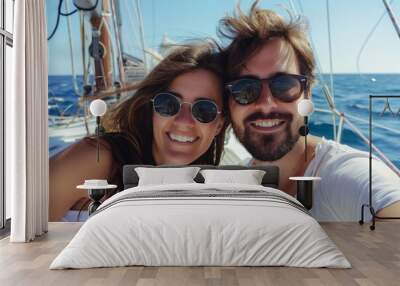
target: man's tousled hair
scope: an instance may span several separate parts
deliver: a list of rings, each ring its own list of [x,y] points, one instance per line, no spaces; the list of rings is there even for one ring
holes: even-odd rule
[[[308,77],[312,84],[315,78],[314,72],[315,68],[315,61],[311,47],[309,43],[305,32],[306,28],[305,21],[300,17],[294,17],[289,13],[290,19],[288,21],[273,11],[256,7],[260,0],[256,0],[252,5],[248,14],[242,11],[238,2],[236,11],[232,16],[227,15],[220,21],[218,31],[220,37],[229,39],[231,42],[226,49],[227,57],[227,76],[231,79],[237,77],[248,59],[257,52],[267,42],[272,38],[280,38],[286,41],[293,49],[298,61],[300,73]]]

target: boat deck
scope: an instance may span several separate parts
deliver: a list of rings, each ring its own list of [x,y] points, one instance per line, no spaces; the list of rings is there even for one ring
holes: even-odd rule
[[[31,243],[9,243],[9,238],[5,238],[0,241],[0,285],[69,285],[133,285],[142,286],[165,285],[171,286],[186,285],[225,285],[229,286],[240,285],[246,286],[279,285],[400,285],[400,222],[394,221],[377,222],[376,231],[370,231],[368,224],[361,226],[356,223],[323,223],[322,226],[331,238],[343,252],[352,265],[353,269],[315,269],[280,267],[128,267],[75,270],[48,270],[49,265],[56,256],[66,245],[82,225],[81,223],[49,223],[49,230],[47,234]]]

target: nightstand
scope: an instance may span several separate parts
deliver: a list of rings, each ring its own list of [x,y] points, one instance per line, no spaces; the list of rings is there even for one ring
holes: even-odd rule
[[[297,191],[296,196],[297,200],[301,202],[304,206],[306,208],[309,210],[312,208],[313,202],[313,182],[321,180],[321,178],[319,177],[304,177],[301,176],[297,177],[290,177],[289,179],[297,182]]]
[[[75,188],[80,189],[86,189],[88,192],[89,197],[91,200],[91,202],[88,207],[89,215],[89,216],[96,211],[97,208],[101,205],[100,201],[105,194],[107,190],[116,188],[118,186],[116,185],[111,185],[107,183],[107,180],[85,180],[85,182],[83,185],[79,185]]]

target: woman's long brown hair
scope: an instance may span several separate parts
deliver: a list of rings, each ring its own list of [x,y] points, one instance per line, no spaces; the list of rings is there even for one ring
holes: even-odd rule
[[[128,86],[113,92],[114,94],[129,91],[136,91],[133,95],[106,114],[103,121],[103,125],[108,132],[121,132],[126,136],[137,154],[137,163],[144,163],[152,161],[153,125],[152,123],[153,111],[151,100],[157,93],[167,90],[174,79],[180,75],[196,69],[203,69],[213,73],[220,80],[221,88],[221,96],[223,96],[223,110],[226,110],[227,101],[224,95],[223,57],[218,46],[215,42],[208,41],[199,43],[182,45],[174,47],[172,52],[165,58],[148,74],[144,80],[135,85]],[[220,161],[224,145],[225,131],[230,122],[225,121],[223,127],[207,151],[191,164],[207,164],[218,165]]]

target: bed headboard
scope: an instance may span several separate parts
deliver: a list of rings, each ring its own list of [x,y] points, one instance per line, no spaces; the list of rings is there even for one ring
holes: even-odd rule
[[[220,166],[206,165],[189,165],[192,166],[196,166],[202,169],[211,169],[234,170],[257,169],[266,171],[262,181],[262,185],[267,187],[278,188],[279,182],[279,168],[276,166],[251,166],[251,167],[236,165],[224,165]],[[124,190],[138,185],[139,178],[135,170],[136,167],[151,167],[155,168],[176,167],[188,167],[186,166],[167,166],[137,165],[124,165],[123,170],[123,178]],[[200,173],[195,177],[195,181],[199,183],[203,183],[204,179]]]

